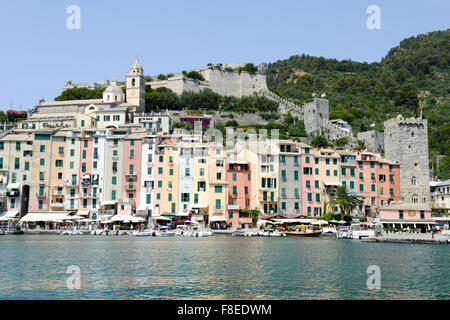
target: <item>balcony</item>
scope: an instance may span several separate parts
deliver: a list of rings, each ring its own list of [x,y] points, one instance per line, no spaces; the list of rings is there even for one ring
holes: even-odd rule
[[[136,190],[135,186],[133,185],[127,185],[126,190],[128,191],[132,191]]]
[[[64,207],[64,203],[58,202],[52,202],[50,205],[51,207],[56,208],[62,208]]]
[[[39,198],[46,198],[46,196],[47,196],[45,192],[43,193],[36,193],[36,197]]]
[[[128,176],[137,176],[137,172],[133,171],[129,172],[125,175]]]

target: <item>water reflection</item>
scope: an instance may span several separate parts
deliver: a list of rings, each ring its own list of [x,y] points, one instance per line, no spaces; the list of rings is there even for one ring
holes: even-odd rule
[[[221,235],[211,238],[144,238],[92,236],[25,236],[5,236],[0,239],[1,258],[0,263],[0,298],[5,299],[446,299],[450,298],[449,261],[449,251],[447,246],[365,243],[349,240],[277,238],[237,238]],[[372,263],[381,267],[381,290],[370,291],[366,287],[367,276],[366,269]],[[66,268],[72,264],[81,268],[81,290],[69,290],[66,286]]]

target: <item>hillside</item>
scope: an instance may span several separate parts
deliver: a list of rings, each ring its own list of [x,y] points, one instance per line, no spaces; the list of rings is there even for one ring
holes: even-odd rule
[[[443,31],[437,31],[405,39],[396,47],[392,48],[380,62],[372,63],[330,59],[305,55],[297,55],[268,65],[267,85],[269,89],[281,96],[301,104],[312,99],[312,93],[325,93],[330,102],[330,119],[342,118],[351,124],[355,132],[369,130],[371,124],[375,122],[375,129],[383,131],[383,121],[401,114],[405,116],[419,116],[422,109],[424,118],[428,119],[430,161],[435,169],[436,155],[446,155],[440,162],[440,179],[450,179],[450,86],[450,29]]]

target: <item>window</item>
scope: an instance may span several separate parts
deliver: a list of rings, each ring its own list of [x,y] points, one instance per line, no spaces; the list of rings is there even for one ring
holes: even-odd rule
[[[233,194],[237,195],[237,186],[233,186],[232,191],[233,189],[232,193],[233,191]]]
[[[298,171],[296,169],[294,172],[294,180],[297,181],[298,181],[299,177]]]
[[[354,186],[354,181],[350,181],[350,189],[354,189],[355,185]]]
[[[330,176],[330,170],[326,170],[326,176]]]
[[[364,185],[362,184],[361,183],[359,187],[360,191],[364,191]]]
[[[88,140],[84,140],[83,142],[84,144],[84,148],[87,148],[88,146]]]
[[[362,179],[363,179],[363,172],[360,172],[359,174],[359,178]]]
[[[312,193],[308,193],[308,197],[307,195],[308,198],[308,201],[312,201]]]
[[[390,195],[394,195],[394,193],[393,188],[390,188]]]
[[[116,176],[112,176],[112,184],[115,185],[117,184],[117,177]]]
[[[375,162],[370,162],[370,167],[373,168],[375,167]]]
[[[45,158],[40,158],[40,165],[43,166],[45,165]]]
[[[30,170],[30,163],[29,162],[25,162],[25,169],[26,171]]]
[[[245,194],[248,194],[248,186],[245,186],[244,188],[245,190]]]
[[[330,163],[330,159],[328,158],[326,158],[326,164],[329,165]]]
[[[306,157],[305,158],[305,163],[310,163],[310,157],[308,156]]]
[[[310,182],[310,180],[307,180],[306,183],[306,187],[310,188],[311,187]]]
[[[237,176],[236,173],[233,173],[232,176],[233,181],[236,181],[237,180]]]
[[[403,215],[403,210],[399,210],[399,219],[403,219],[404,218]]]
[[[63,160],[55,160],[55,166],[58,167],[62,167],[63,165]]]
[[[58,147],[58,152],[59,154],[63,154],[64,152],[64,147]]]
[[[172,169],[169,170],[169,175],[173,175],[174,174],[174,170]]]
[[[215,209],[218,210],[222,209],[221,208],[221,199],[216,199]]]
[[[130,149],[130,158],[134,157],[134,149]]]
[[[371,191],[375,192],[376,191],[375,186],[375,184],[372,184],[371,187]]]
[[[15,167],[14,165],[15,169],[19,169],[20,167],[20,158],[15,158]]]
[[[162,188],[162,185],[163,181],[162,180],[158,180],[158,185],[157,183],[158,187],[158,188]]]
[[[38,203],[38,209],[41,210],[43,209],[43,200],[39,200]]]
[[[116,200],[116,190],[112,190],[111,193],[111,200]]]
[[[315,168],[315,175],[318,175],[319,173],[319,169],[317,168]]]
[[[355,168],[350,168],[350,174],[353,178],[355,175]]]
[[[221,178],[221,173],[217,173],[216,176],[217,180],[220,180]]]
[[[317,180],[315,180],[315,188],[319,188],[319,181]]]
[[[310,148],[305,148],[305,153],[308,154],[309,154],[310,150]]]
[[[170,192],[168,195],[168,201],[172,201],[172,195]]]
[[[420,210],[420,219],[425,219],[425,215],[424,210]]]
[[[411,179],[411,185],[414,186],[416,185],[416,177],[413,176]]]
[[[320,202],[320,194],[318,193],[316,193],[316,202]]]
[[[85,159],[86,159],[86,150],[83,150],[82,154],[82,158]]]
[[[222,193],[222,186],[215,186],[215,193]]]
[[[3,158],[0,158],[0,169],[3,169]]]
[[[319,164],[319,158],[315,158],[315,164]]]
[[[334,176],[338,176],[338,170],[334,170]]]
[[[40,145],[40,152],[45,152],[45,145]]]
[[[198,204],[198,195],[196,192],[194,195],[194,204]]]

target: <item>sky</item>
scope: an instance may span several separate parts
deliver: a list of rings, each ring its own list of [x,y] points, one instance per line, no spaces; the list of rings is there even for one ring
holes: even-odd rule
[[[132,63],[138,56],[146,75],[165,74],[204,66],[211,63],[251,62],[255,64],[286,59],[295,54],[306,54],[331,58],[371,62],[380,61],[392,47],[397,46],[402,39],[431,31],[449,29],[450,1],[442,0],[405,1],[401,0],[344,0],[340,1],[310,0],[228,0],[224,1],[206,0],[119,0],[81,0],[9,1],[1,0],[0,5],[0,110],[26,110],[32,108],[41,99],[51,101],[60,94],[67,80],[77,83],[116,78],[122,82]],[[380,29],[368,29],[366,22],[372,14],[365,12],[370,5],[377,5],[380,9]],[[70,5],[76,5],[80,10],[80,29],[68,29],[67,20],[73,24],[73,11],[66,13]]]

